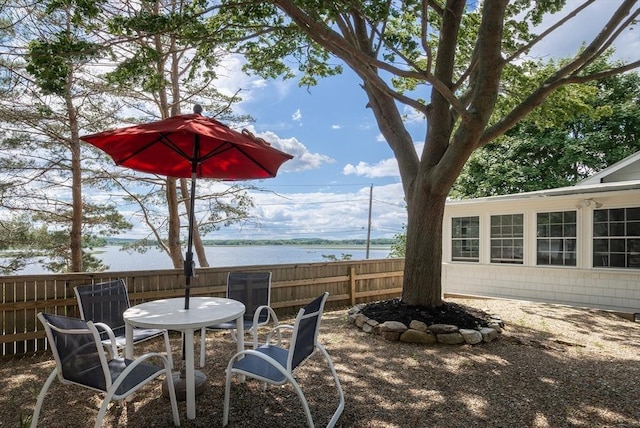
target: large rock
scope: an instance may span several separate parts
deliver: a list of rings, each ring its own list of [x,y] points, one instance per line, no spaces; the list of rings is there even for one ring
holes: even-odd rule
[[[468,344],[474,345],[479,343],[483,341],[483,337],[480,331],[471,329],[460,329],[459,332],[463,337],[465,342]]]
[[[368,319],[362,326],[362,330],[367,333],[372,333],[374,330],[379,324],[378,322],[372,319]]]
[[[434,344],[437,342],[436,336],[430,333],[413,329],[409,329],[400,335],[399,341],[409,343]]]
[[[361,313],[358,313],[355,318],[355,323],[358,327],[362,328],[363,326],[369,319],[368,317]]]
[[[483,341],[487,343],[488,343],[492,341],[498,337],[498,331],[495,329],[487,327],[485,327],[480,330],[481,335],[482,333]]]
[[[463,337],[459,332],[454,332],[456,333],[451,333],[437,334],[436,336],[439,343],[445,344],[449,344],[453,345],[457,344],[461,344],[465,343],[465,341]]]
[[[359,313],[365,306],[366,308],[366,304],[362,303],[361,303],[354,306],[350,309],[349,308],[348,314],[350,315]]]
[[[426,332],[428,327],[427,324],[421,321],[416,320],[412,320],[409,326],[409,328],[423,332]]]
[[[458,332],[458,327],[454,325],[444,324],[434,324],[428,327],[428,331],[429,331],[435,334],[449,334]]]
[[[398,341],[401,334],[405,332],[408,329],[406,325],[400,322],[396,321],[387,321],[378,325],[376,329],[382,337],[388,340],[393,341]]]

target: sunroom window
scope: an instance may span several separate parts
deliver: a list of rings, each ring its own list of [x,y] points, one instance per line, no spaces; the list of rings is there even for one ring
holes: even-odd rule
[[[546,212],[537,214],[537,265],[543,265],[576,266],[576,235],[577,231],[575,211],[563,211],[561,212]]]
[[[601,209],[593,211],[593,267],[626,268],[640,268],[640,207],[633,207],[629,208]]]
[[[511,214],[507,215],[495,215],[491,216],[491,263],[523,264],[523,214]]]
[[[479,216],[471,216],[469,217],[456,217],[452,218],[452,261],[479,262]]]

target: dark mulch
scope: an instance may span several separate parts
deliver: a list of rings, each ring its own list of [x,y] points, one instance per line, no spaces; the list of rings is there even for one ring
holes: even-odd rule
[[[387,321],[398,321],[408,326],[412,320],[422,321],[428,325],[437,324],[450,324],[458,326],[459,328],[472,329],[487,326],[490,318],[490,314],[478,309],[463,305],[450,302],[444,302],[442,306],[432,308],[425,306],[413,306],[407,305],[399,299],[394,299],[370,303],[361,311],[364,315],[381,323]]]

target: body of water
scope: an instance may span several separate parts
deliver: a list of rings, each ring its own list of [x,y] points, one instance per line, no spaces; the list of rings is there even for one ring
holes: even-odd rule
[[[205,246],[207,257],[210,267],[227,267],[257,265],[324,262],[330,261],[322,256],[334,255],[339,261],[343,254],[350,254],[352,260],[366,260],[366,246],[342,246],[336,247],[314,246],[283,245],[265,246],[257,245],[255,246]],[[169,256],[165,253],[155,248],[151,248],[145,253],[141,254],[124,251],[118,246],[110,246],[96,249],[94,255],[102,260],[104,264],[109,266],[109,271],[131,271],[138,270],[171,269],[172,265]],[[376,246],[370,248],[369,259],[376,259],[387,258],[391,248]],[[49,273],[41,268],[37,263],[29,266],[17,274],[34,274]]]

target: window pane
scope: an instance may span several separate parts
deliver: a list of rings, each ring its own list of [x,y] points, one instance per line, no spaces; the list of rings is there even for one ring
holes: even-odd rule
[[[461,217],[452,218],[452,261],[468,261],[479,262],[479,232],[479,216]]]
[[[608,252],[609,250],[609,240],[607,239],[595,239],[593,243],[594,251],[595,252]]]
[[[576,253],[572,252],[568,252],[566,253],[565,254],[564,265],[569,266],[576,266]]]
[[[635,207],[637,208],[627,208],[626,211],[626,217],[627,221],[638,220],[640,220],[640,207]]]
[[[626,236],[636,236],[640,237],[640,221],[633,221],[635,222],[631,222],[627,223],[627,231]]]
[[[606,210],[595,210],[593,215],[594,221],[595,222],[605,222],[609,220],[608,213],[609,210],[604,209]]]
[[[609,221],[624,221],[625,219],[625,209],[613,209],[609,210]]]
[[[561,236],[570,237],[576,237],[576,231],[577,229],[575,224],[565,224],[563,228],[563,235]]]
[[[561,212],[537,213],[537,219],[545,221],[549,218],[549,224],[537,224],[538,236],[537,248],[539,253],[537,257],[538,265],[560,265],[575,266],[576,236],[576,211],[559,211]],[[522,248],[518,251],[522,254]],[[555,239],[548,239],[550,237]]]
[[[638,268],[638,258],[640,254],[640,207],[608,209],[594,211],[594,221],[593,228],[594,232],[593,247],[593,267]]]
[[[540,223],[537,227],[537,236],[540,237],[548,237],[549,235],[549,226],[547,225],[540,225]]]
[[[626,260],[626,256],[623,254],[612,253],[609,257],[609,266],[612,267],[625,267]]]
[[[625,252],[625,240],[623,239],[611,239],[610,242],[610,251],[613,252]]]
[[[608,255],[605,253],[594,253],[593,266],[596,267],[607,267],[609,266],[608,259]]]
[[[549,213],[538,213],[537,216],[537,224],[541,225],[542,224],[548,224],[549,222]]]
[[[563,236],[563,229],[562,225],[552,225],[551,228],[550,236],[556,237],[560,237]]]
[[[543,251],[548,252],[550,249],[550,245],[549,240],[545,239],[539,239],[537,243],[537,251],[539,252]]]
[[[609,236],[608,229],[608,224],[594,224],[594,236],[599,236],[597,237],[604,236]]]
[[[610,226],[610,235],[608,236],[625,236],[625,227],[624,223],[611,223]]]
[[[576,223],[576,212],[574,211],[565,211],[564,214],[564,222],[567,223]]]
[[[561,212],[554,212],[550,213],[550,222],[552,223],[559,224],[563,222],[563,213]]]

